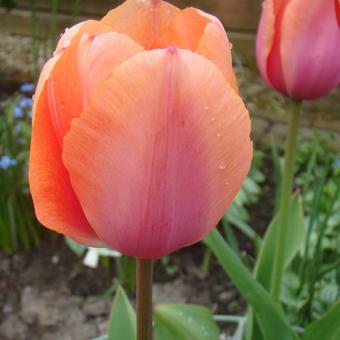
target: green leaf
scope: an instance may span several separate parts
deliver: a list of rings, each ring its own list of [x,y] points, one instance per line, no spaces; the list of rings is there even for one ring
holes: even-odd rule
[[[252,240],[255,240],[258,236],[254,230],[250,228],[250,226],[245,222],[236,214],[234,209],[230,209],[227,214],[223,217],[223,221],[226,220],[229,222],[234,225],[248,237]]]
[[[251,273],[234,253],[217,230],[215,229],[203,240],[214,253],[225,271],[239,290],[248,303],[253,307],[257,320],[260,326],[265,339],[270,340],[294,340],[299,339],[298,335],[295,333],[285,317],[282,311],[272,299],[267,291],[262,287],[260,283],[255,280]]]
[[[291,199],[290,206],[287,229],[286,235],[288,236],[286,244],[284,263],[286,269],[302,245],[305,237],[304,216],[300,194],[294,194]],[[271,280],[274,262],[274,258],[276,241],[276,235],[279,219],[277,214],[270,224],[265,235],[259,255],[258,255],[255,267],[255,279],[268,291],[270,291]],[[247,339],[261,339],[260,330],[254,319],[253,321],[253,315],[250,309],[247,314]]]
[[[136,317],[135,312],[128,299],[124,291],[121,287],[118,287],[112,306],[109,321],[109,326],[108,339],[111,340],[121,339],[128,340],[136,340]]]
[[[87,247],[84,246],[67,237],[65,237],[66,242],[69,247],[76,255],[81,256],[84,254],[87,248]]]
[[[200,306],[185,304],[163,304],[157,306],[155,313],[155,332],[157,340],[219,340],[219,331],[216,323],[213,319],[212,313],[206,308]]]
[[[305,237],[304,216],[300,194],[294,194],[291,199],[290,206],[287,229],[286,234],[287,238],[284,263],[286,269],[300,248],[304,241]],[[262,245],[255,267],[255,277],[263,286],[266,290],[270,291],[270,283],[272,270],[274,262],[275,247],[276,241],[276,234],[278,227],[279,220],[277,214],[269,226],[264,238]]]
[[[316,321],[309,325],[304,334],[303,340],[336,340],[340,339],[340,302],[337,302],[322,318]]]

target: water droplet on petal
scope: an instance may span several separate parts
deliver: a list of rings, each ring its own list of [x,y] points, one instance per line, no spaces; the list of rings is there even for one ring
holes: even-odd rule
[[[222,170],[226,169],[226,162],[224,161],[220,161],[219,166],[218,164],[218,168]]]
[[[211,123],[212,122],[216,121],[216,118],[215,117],[211,117],[210,121],[211,119]]]
[[[207,105],[205,105],[204,108],[204,110],[209,110],[211,108]]]
[[[222,134],[218,133],[217,132],[216,137],[221,137],[221,135]]]

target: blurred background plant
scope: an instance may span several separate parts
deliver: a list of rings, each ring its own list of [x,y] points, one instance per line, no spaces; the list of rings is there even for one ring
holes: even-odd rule
[[[296,182],[295,180],[296,189],[301,191],[302,195],[305,214],[306,238],[302,248],[298,253],[285,277],[282,298],[287,307],[292,322],[305,326],[313,320],[320,318],[340,297],[340,213],[340,153],[338,148],[334,147],[334,138],[331,134],[327,139],[315,133],[312,140],[300,142],[296,165],[297,169]]]
[[[28,147],[30,138],[32,110],[32,95],[34,88],[33,84],[27,83],[21,85],[20,92],[12,97],[0,103],[0,181],[1,185],[0,206],[0,247],[8,253],[12,253],[21,248],[28,250],[31,246],[39,244],[39,229],[34,214],[31,199],[29,192],[27,179],[28,159]]]
[[[0,3],[2,5],[8,10],[9,10],[13,9],[16,5],[15,1],[13,0],[1,0]]]
[[[301,194],[304,213],[304,226],[306,237],[299,248],[296,255],[284,275],[281,296],[281,300],[285,307],[287,315],[292,324],[296,325],[302,329],[328,312],[340,297],[340,252],[339,248],[340,242],[339,234],[340,228],[340,150],[334,146],[334,136],[323,137],[315,131],[312,139],[300,139],[296,164],[296,173],[294,187],[296,192]],[[271,146],[264,146],[264,152],[271,155],[270,161],[275,185],[273,196],[275,196],[274,202],[273,217],[277,212],[282,180],[283,162],[283,145],[273,142]],[[254,237],[247,233],[243,233],[253,241]],[[249,259],[244,262],[248,264],[253,261]],[[259,250],[255,242],[255,249]],[[228,239],[229,245],[233,243]],[[252,227],[257,229],[256,225]]]

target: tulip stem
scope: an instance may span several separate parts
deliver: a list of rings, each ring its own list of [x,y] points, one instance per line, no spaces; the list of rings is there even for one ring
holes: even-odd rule
[[[283,178],[282,183],[280,200],[278,228],[276,236],[273,273],[271,285],[271,295],[275,301],[279,301],[281,284],[284,268],[284,261],[287,238],[286,232],[287,228],[289,213],[289,209],[293,185],[294,167],[294,162],[296,153],[299,119],[302,101],[293,101],[293,107],[290,113],[285,155]]]
[[[153,261],[149,260],[137,259],[137,297],[136,301],[137,317],[137,340],[152,340],[152,291],[153,269]]]

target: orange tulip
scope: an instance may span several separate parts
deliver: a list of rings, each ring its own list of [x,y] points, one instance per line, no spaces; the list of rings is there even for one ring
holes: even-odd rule
[[[94,246],[106,245],[129,255],[147,259],[158,258],[202,239],[217,223],[238,191],[248,171],[252,155],[249,115],[238,93],[235,76],[232,69],[230,47],[225,31],[218,19],[193,8],[181,10],[163,1],[129,0],[109,13],[101,20],[83,22],[66,31],[60,40],[53,57],[46,63],[40,76],[34,101],[29,178],[36,214],[42,224],[81,243]]]

